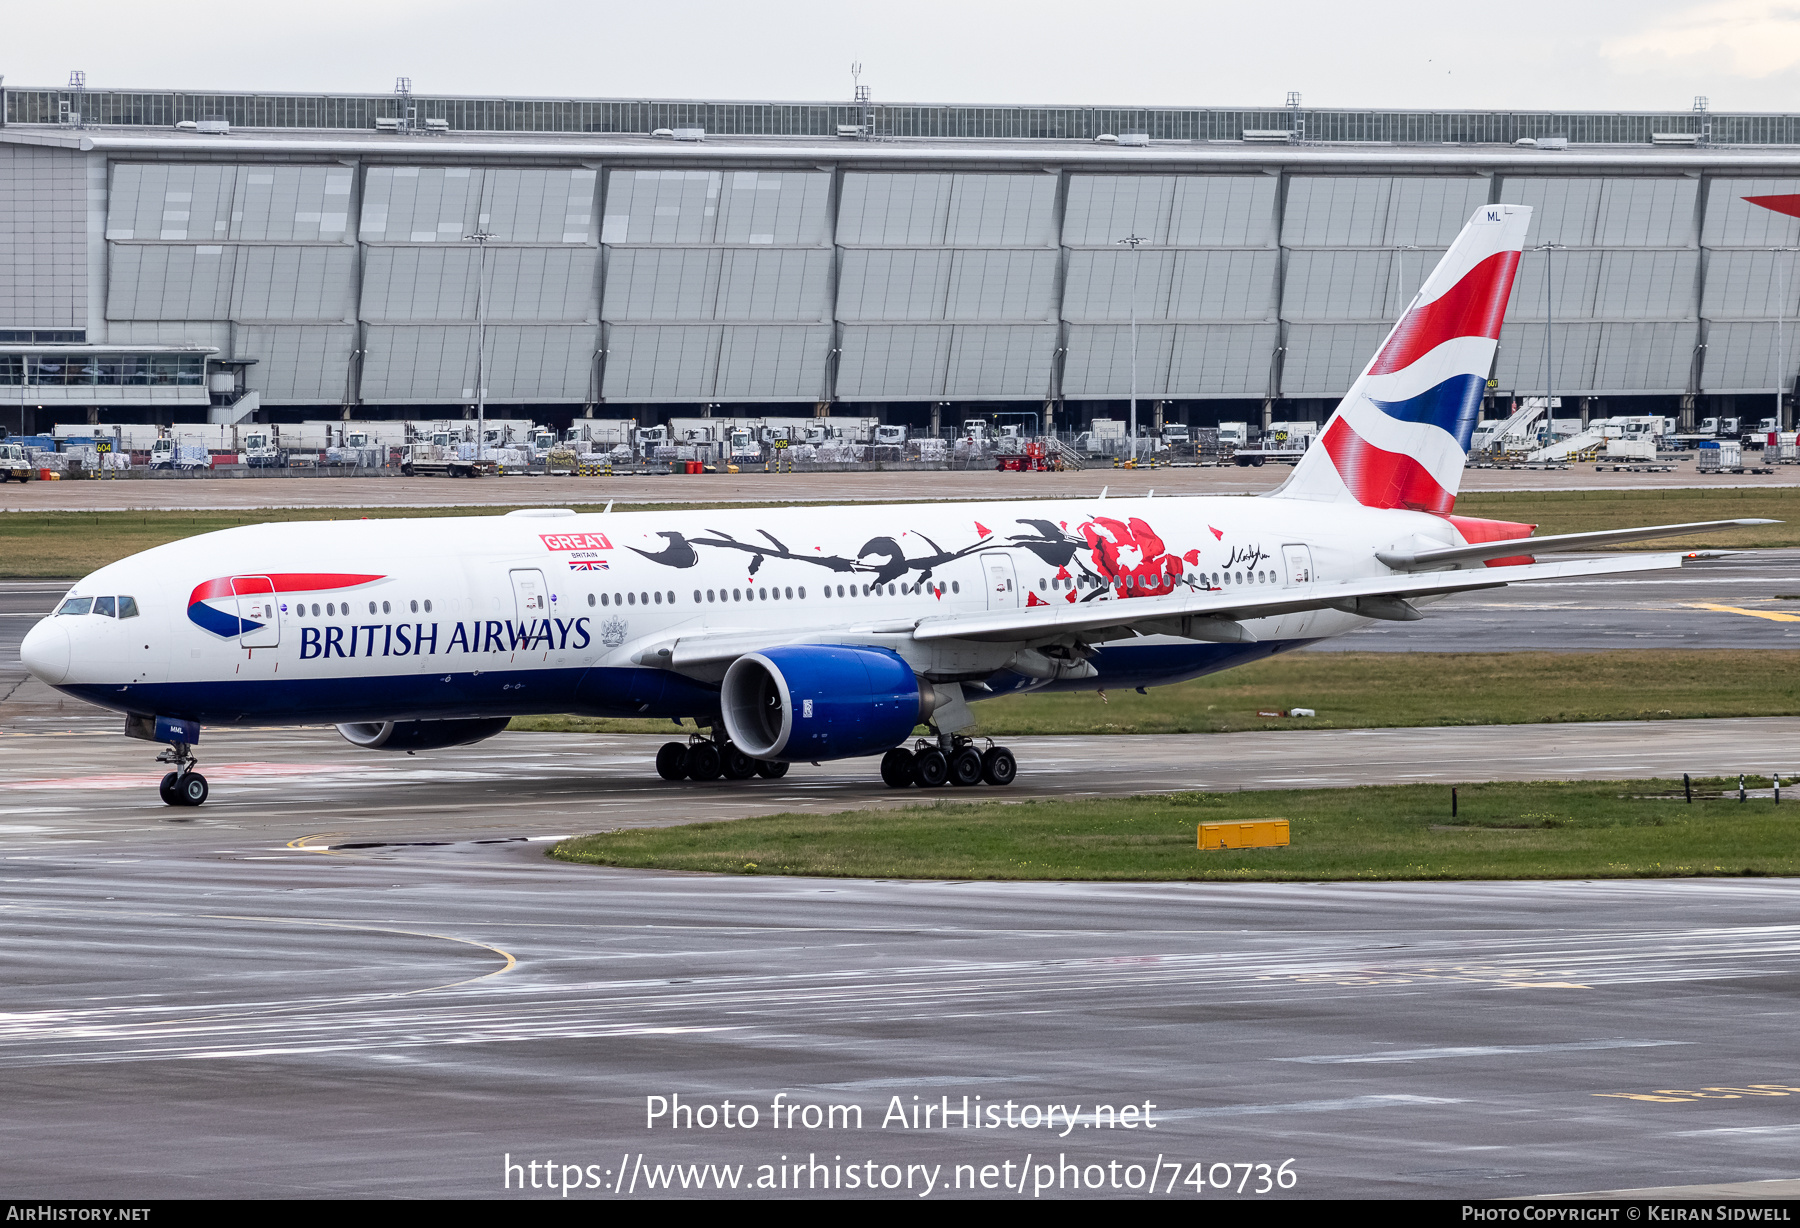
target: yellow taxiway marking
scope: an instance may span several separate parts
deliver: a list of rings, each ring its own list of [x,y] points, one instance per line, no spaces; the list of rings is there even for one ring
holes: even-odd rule
[[[1720,604],[1704,603],[1686,603],[1689,607],[1720,612],[1725,612],[1780,622],[1800,622],[1800,615],[1771,611],[1756,610]]]
[[[348,833],[318,833],[300,837],[287,843],[285,847],[299,851],[307,851],[324,855],[357,859],[357,854],[338,852],[327,846],[317,846],[307,843],[313,840],[320,840],[344,835]]]

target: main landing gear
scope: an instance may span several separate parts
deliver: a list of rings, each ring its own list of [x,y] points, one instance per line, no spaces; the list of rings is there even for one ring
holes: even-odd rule
[[[759,776],[773,780],[784,776],[789,769],[789,763],[754,759],[729,742],[696,737],[686,744],[670,742],[660,748],[656,758],[657,773],[665,780],[676,781],[687,778],[699,781],[712,781],[720,778],[744,780]]]
[[[156,757],[156,762],[174,765],[175,769],[164,776],[159,784],[159,795],[166,805],[196,807],[205,802],[210,794],[206,778],[195,770],[196,760],[186,743],[175,743]]]
[[[1009,749],[989,742],[985,751],[978,749],[972,738],[955,736],[935,744],[921,739],[913,749],[898,747],[887,752],[881,763],[882,780],[890,787],[902,788],[915,784],[925,788],[935,788],[950,784],[965,788],[985,782],[994,786],[1010,785],[1017,776],[1017,760]]]

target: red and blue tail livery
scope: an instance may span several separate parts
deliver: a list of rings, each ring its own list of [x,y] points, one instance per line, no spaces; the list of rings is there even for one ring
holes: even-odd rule
[[[1448,514],[1452,510],[1531,217],[1528,206],[1486,205],[1475,212],[1340,405],[1320,437],[1320,446],[1306,455],[1281,493],[1288,497],[1354,502],[1368,507]]]
[[[385,579],[383,575],[304,572],[233,576],[212,579],[195,586],[188,599],[187,617],[196,625],[221,638],[235,638],[255,632],[276,618],[275,606],[282,594],[309,593],[315,594],[359,587]]]

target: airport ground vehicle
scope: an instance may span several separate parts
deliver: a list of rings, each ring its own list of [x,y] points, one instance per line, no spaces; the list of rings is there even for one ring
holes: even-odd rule
[[[401,464],[402,473],[409,476],[478,477],[495,475],[499,470],[495,461],[457,455],[460,449],[427,443],[416,442],[407,446]]]
[[[0,443],[0,482],[10,480],[27,481],[32,475],[32,466],[23,446],[17,443]]]
[[[1317,423],[1304,421],[1300,422],[1275,422],[1264,430],[1256,447],[1238,448],[1233,456],[1238,466],[1259,466],[1269,462],[1297,464],[1318,437],[1320,427]]]
[[[1158,686],[1245,664],[1380,620],[1413,622],[1436,599],[1510,583],[1681,566],[1678,553],[1540,562],[1541,555],[1761,521],[1726,521],[1530,538],[1534,525],[1455,516],[1455,495],[1531,212],[1522,206],[1481,206],[1283,485],[1263,498],[1082,499],[743,510],[581,514],[532,508],[493,517],[299,522],[238,527],[159,547],[95,571],[23,639],[22,659],[34,675],[60,690],[125,714],[127,734],[166,744],[164,801],[193,806],[208,795],[193,752],[204,724],[332,723],[355,745],[393,751],[462,745],[498,733],[513,715],[550,712],[691,718],[711,734],[665,745],[656,766],[665,778],[780,777],[791,763],[880,756],[883,781],[896,787],[1011,783],[1018,765],[1008,748],[976,742],[971,700],[1028,690]]]

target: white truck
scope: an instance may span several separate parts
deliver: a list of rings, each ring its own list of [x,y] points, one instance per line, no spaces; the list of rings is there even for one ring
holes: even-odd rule
[[[740,466],[760,462],[763,458],[763,449],[753,429],[747,426],[733,428],[727,442],[729,462]]]
[[[282,464],[281,452],[273,432],[268,429],[253,428],[240,431],[241,462],[248,466],[257,468],[278,467]]]
[[[610,453],[621,447],[630,449],[636,427],[636,420],[598,419],[577,419],[563,434],[563,442],[578,455],[592,453]]]
[[[1235,464],[1243,467],[1260,466],[1270,461],[1279,463],[1296,464],[1319,434],[1319,424],[1308,421],[1273,422],[1264,431],[1257,448],[1239,448],[1234,455]]]
[[[492,460],[479,459],[474,456],[474,445],[457,442],[442,444],[417,441],[405,446],[401,468],[403,475],[411,476],[479,477],[498,473],[498,463]]]
[[[15,479],[22,482],[30,479],[33,475],[33,467],[24,447],[15,443],[0,443],[0,482]]]

